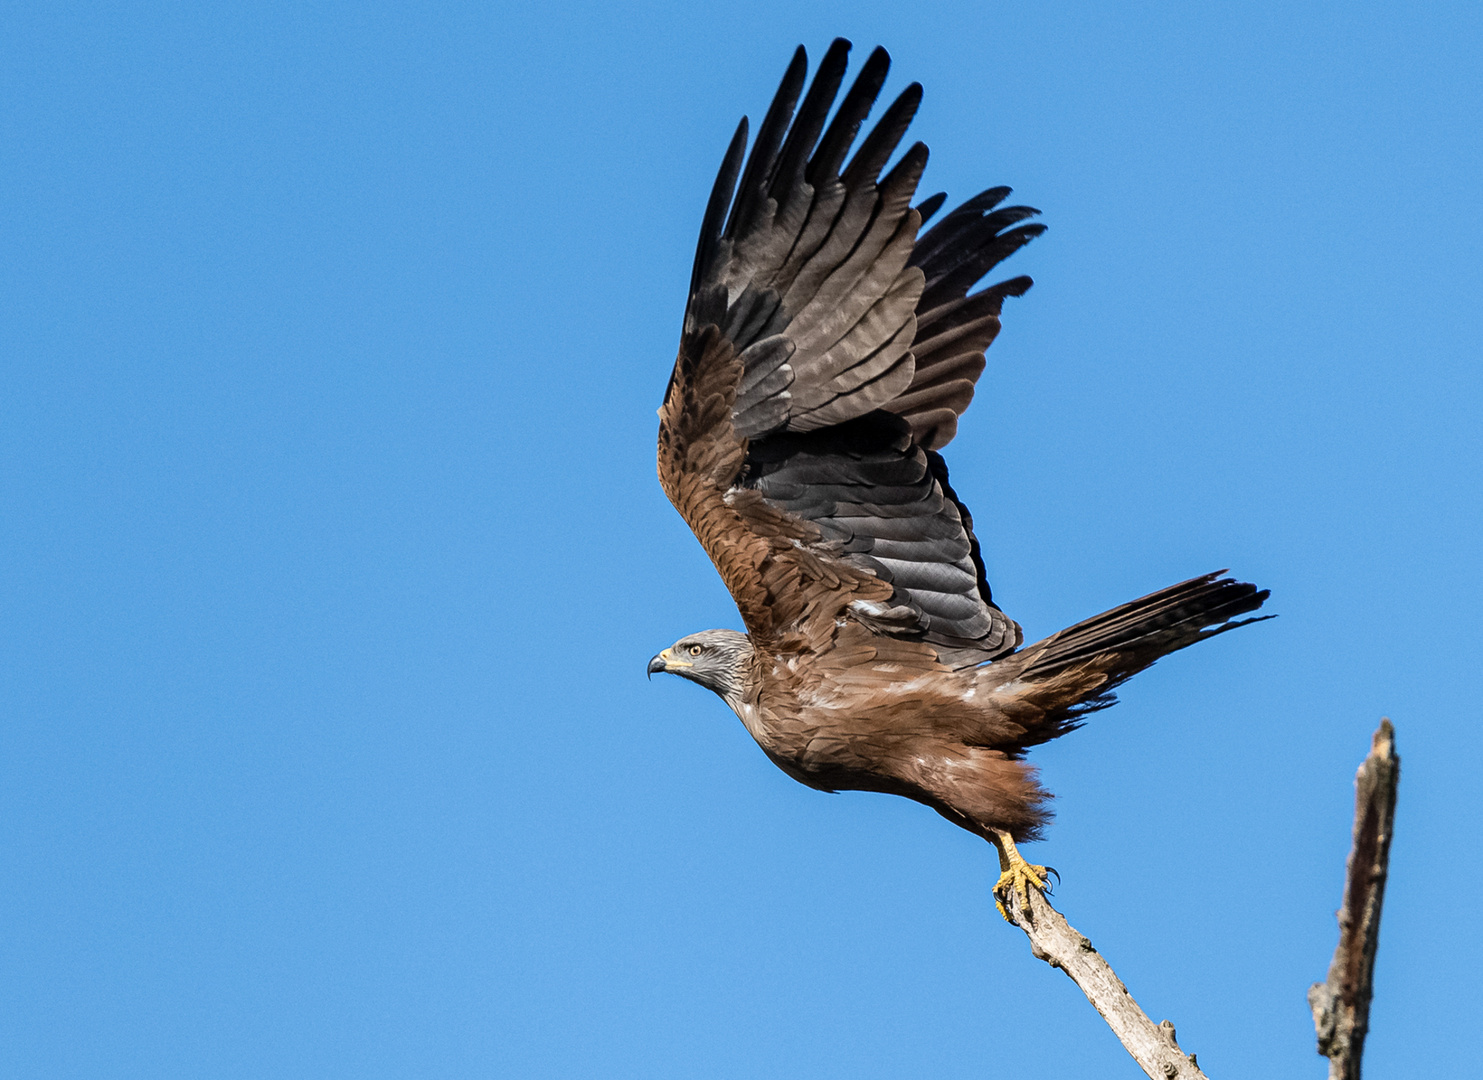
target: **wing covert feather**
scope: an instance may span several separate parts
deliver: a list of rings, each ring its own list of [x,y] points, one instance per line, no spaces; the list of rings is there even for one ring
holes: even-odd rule
[[[658,474],[664,491],[699,540],[730,591],[753,640],[777,647],[816,647],[826,640],[837,615],[855,601],[882,602],[892,594],[890,585],[866,571],[847,565],[818,547],[822,538],[818,525],[780,510],[752,491],[734,489],[732,483],[743,464],[748,443],[734,430],[733,407],[743,365],[732,344],[713,325],[685,339],[659,413]]]

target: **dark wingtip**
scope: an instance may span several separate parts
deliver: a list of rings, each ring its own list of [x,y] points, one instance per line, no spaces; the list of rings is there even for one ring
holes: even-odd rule
[[[1022,296],[1034,285],[1033,278],[1027,275],[1022,275],[1015,278],[1007,280],[993,287],[1000,295],[1017,297]]]
[[[926,198],[915,208],[919,214],[923,225],[936,214],[946,200],[947,192],[939,192]]]
[[[788,67],[785,71],[784,82],[793,79],[801,81],[806,75],[808,61],[806,47],[800,43],[796,48]]]

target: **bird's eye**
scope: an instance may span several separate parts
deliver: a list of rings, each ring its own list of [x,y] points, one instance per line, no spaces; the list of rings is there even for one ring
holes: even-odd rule
[[[702,646],[695,644],[689,647],[688,651],[691,656],[699,656],[702,651]]]

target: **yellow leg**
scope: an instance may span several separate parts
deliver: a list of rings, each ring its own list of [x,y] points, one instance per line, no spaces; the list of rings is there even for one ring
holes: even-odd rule
[[[1055,871],[1044,866],[1030,864],[1019,854],[1010,834],[1002,830],[992,830],[990,837],[998,852],[1001,869],[1001,875],[993,890],[998,910],[1007,922],[1011,922],[1004,905],[1004,900],[1011,889],[1018,892],[1023,907],[1029,907],[1029,889],[1033,888],[1042,893],[1047,890],[1048,882],[1047,875]]]

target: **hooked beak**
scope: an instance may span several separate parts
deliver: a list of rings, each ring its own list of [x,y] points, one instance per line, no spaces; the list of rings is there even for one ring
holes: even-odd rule
[[[692,667],[693,665],[688,662],[675,659],[671,648],[666,648],[650,660],[647,669],[648,676],[652,679],[652,674],[668,672],[677,667]]]

